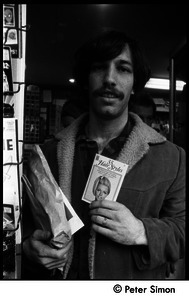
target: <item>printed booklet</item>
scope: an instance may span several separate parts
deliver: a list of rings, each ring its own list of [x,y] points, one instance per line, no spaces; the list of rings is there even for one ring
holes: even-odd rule
[[[123,163],[98,154],[96,154],[87,182],[82,198],[83,201],[90,203],[95,200],[101,200],[105,199],[107,200],[116,201],[119,192],[124,178],[128,167],[128,165]]]

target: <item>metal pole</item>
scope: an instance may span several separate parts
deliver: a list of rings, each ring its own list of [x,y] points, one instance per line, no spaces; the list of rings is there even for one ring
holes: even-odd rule
[[[174,59],[172,57],[170,60],[170,93],[169,110],[169,139],[172,143],[173,142],[174,134],[174,121],[175,103],[175,90],[176,86],[175,77],[174,63]]]

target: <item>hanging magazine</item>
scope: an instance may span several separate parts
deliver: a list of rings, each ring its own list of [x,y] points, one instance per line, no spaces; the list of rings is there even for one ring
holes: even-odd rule
[[[120,189],[128,167],[128,165],[118,161],[109,158],[98,154],[96,154],[87,182],[82,198],[86,202],[90,203],[95,200],[101,200],[105,199],[107,200],[116,201],[118,194]]]
[[[19,158],[18,147],[18,120],[15,118],[3,118],[3,206],[2,204],[3,212],[3,279],[16,279],[16,245],[18,233],[17,227],[19,223],[20,215],[20,200],[19,177],[19,167],[18,162]]]

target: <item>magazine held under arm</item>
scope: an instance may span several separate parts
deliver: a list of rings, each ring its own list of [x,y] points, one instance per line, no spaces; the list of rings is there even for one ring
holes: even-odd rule
[[[82,198],[86,202],[90,203],[95,200],[101,200],[105,199],[107,200],[116,201],[119,192],[124,178],[128,167],[128,165],[123,163],[98,154],[96,154],[88,179]]]
[[[50,241],[50,244],[52,247],[59,248],[65,247],[70,240],[72,235],[82,227],[85,226],[81,220],[75,212],[68,200],[61,190],[52,174],[47,162],[43,154],[43,153],[38,145],[33,146],[32,156],[29,163],[29,172],[28,179],[24,174],[22,177],[28,195],[30,200],[30,206],[34,219],[37,228],[51,232],[52,237]]]

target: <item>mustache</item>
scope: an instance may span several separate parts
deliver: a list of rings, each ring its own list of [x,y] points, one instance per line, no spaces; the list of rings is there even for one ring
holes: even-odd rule
[[[112,94],[115,98],[118,98],[123,99],[124,97],[124,96],[123,92],[120,91],[113,87],[114,88],[106,88],[102,87],[98,89],[97,88],[94,92],[93,90],[93,94],[92,92],[93,96],[103,96],[104,94],[108,94],[108,93]]]

